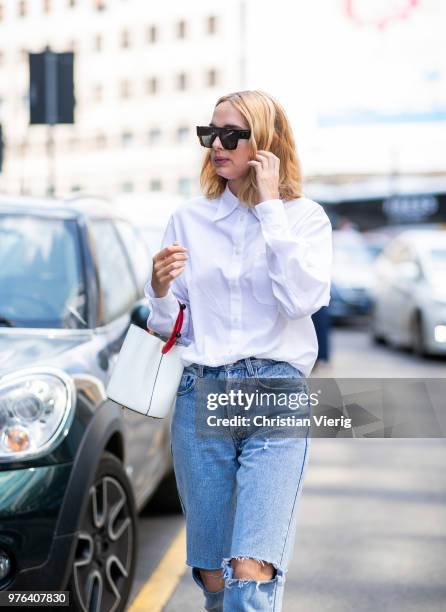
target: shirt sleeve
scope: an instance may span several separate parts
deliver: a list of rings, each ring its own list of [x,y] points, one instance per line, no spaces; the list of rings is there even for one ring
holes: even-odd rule
[[[266,245],[266,255],[269,274],[272,281],[273,292],[279,304],[279,308],[287,318],[295,319],[313,314],[323,306],[328,306],[330,298],[332,255],[332,229],[330,220],[320,204],[291,228],[283,202],[279,200],[269,200],[259,203],[256,207]]]
[[[147,281],[144,287],[144,294],[147,300],[150,313],[146,323],[148,328],[164,336],[170,336],[179,312],[179,305],[178,300],[182,303],[186,304],[186,308],[183,312],[183,324],[181,334],[180,344],[186,344],[190,343],[189,335],[190,327],[190,305],[187,288],[185,283],[184,272],[181,275],[172,280],[167,294],[163,297],[156,297],[151,285],[152,275]],[[173,216],[171,216],[167,225],[161,244],[161,249],[177,240]]]

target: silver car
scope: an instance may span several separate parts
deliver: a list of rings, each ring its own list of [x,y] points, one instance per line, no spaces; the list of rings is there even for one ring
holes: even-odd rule
[[[376,281],[372,288],[371,334],[377,342],[387,342],[399,346],[410,347],[419,355],[437,354],[446,355],[446,229],[424,230],[411,229],[401,233],[391,241],[376,260]]]

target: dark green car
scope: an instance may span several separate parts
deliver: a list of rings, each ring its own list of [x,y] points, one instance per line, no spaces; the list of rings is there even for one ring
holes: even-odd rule
[[[170,417],[155,420],[127,410],[106,398],[105,389],[130,321],[144,327],[149,312],[144,303],[143,286],[150,272],[150,254],[136,227],[114,214],[110,203],[90,198],[56,201],[1,197],[0,202],[0,591],[69,590],[72,609],[105,611],[124,610],[132,584],[137,552],[138,513],[162,482],[164,507],[181,511],[175,485],[170,444]]]

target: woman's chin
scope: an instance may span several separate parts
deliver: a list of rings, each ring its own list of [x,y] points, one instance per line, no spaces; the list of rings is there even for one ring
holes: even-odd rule
[[[223,169],[215,168],[215,171],[217,175],[225,179],[229,180],[233,178],[231,173],[229,172],[225,172]]]

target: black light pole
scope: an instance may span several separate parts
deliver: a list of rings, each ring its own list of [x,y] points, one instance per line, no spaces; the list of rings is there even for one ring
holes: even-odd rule
[[[49,47],[45,48],[45,72],[46,76],[45,83],[46,112],[47,136],[46,148],[48,161],[47,195],[53,196],[55,192],[55,154],[54,127],[57,122],[57,92],[58,88],[57,81],[57,57],[55,53],[51,51]]]
[[[40,124],[47,125],[47,135],[46,148],[48,160],[48,172],[47,195],[55,195],[55,151],[54,126],[59,123],[65,123],[70,124],[74,123],[74,56],[73,52],[55,53],[47,46],[42,53],[29,53],[30,81],[30,124]]]

